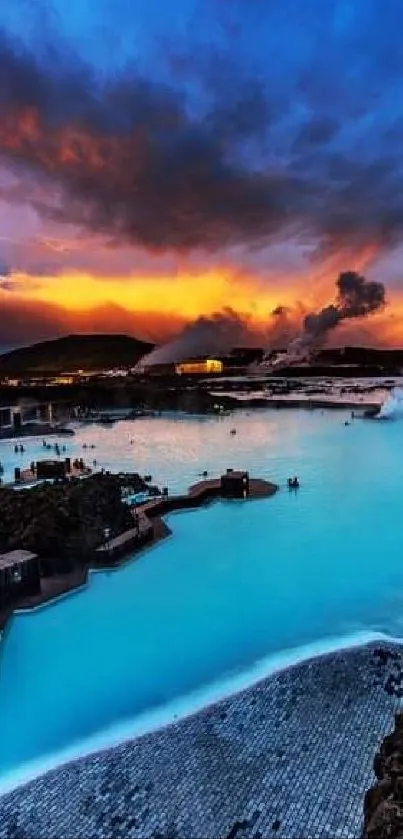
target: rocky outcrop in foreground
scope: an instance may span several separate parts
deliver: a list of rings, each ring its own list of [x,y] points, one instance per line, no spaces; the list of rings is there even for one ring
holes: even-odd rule
[[[108,526],[110,539],[133,527],[133,518],[129,508],[121,499],[121,479],[117,476],[98,473],[81,480],[77,478],[49,484],[45,482],[31,489],[23,489],[17,492],[7,487],[0,487],[0,553],[21,549],[31,551],[40,557],[43,576],[69,572],[92,559],[94,550],[105,541],[104,529]],[[130,484],[135,492],[149,488],[140,476],[132,476]]]
[[[378,780],[376,784],[366,793],[364,804],[364,839],[403,839],[403,712],[395,715],[395,727],[393,732],[385,737],[374,759],[374,771]]]

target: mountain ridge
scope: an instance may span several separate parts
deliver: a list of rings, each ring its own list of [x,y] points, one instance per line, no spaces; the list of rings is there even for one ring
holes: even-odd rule
[[[153,350],[156,345],[125,334],[72,334],[12,350],[0,355],[0,373],[4,375],[20,373],[65,373],[79,370],[83,371],[134,367],[142,357]]]

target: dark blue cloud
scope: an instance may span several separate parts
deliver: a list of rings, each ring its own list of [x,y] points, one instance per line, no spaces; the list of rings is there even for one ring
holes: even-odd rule
[[[374,240],[387,247],[401,241],[403,230],[403,107],[400,94],[403,72],[401,41],[403,6],[399,0],[303,0],[232,0],[177,0],[174,8],[163,0],[61,0],[29,6],[29,14],[17,16],[18,2],[0,11],[0,22],[23,40],[20,49],[5,40],[0,50],[0,104],[5,115],[10,105],[37,107],[42,133],[36,145],[24,137],[13,160],[20,160],[63,190],[57,216],[119,239],[152,248],[183,250],[202,247],[212,250],[238,245],[261,247],[277,237],[302,234],[329,250],[342,244],[361,246]],[[83,155],[73,168],[58,166],[57,135],[50,142],[47,132],[73,123],[94,138],[112,136],[123,142],[110,151],[109,168],[93,170]],[[142,131],[141,167],[137,145],[130,154],[124,141],[136,130]]]

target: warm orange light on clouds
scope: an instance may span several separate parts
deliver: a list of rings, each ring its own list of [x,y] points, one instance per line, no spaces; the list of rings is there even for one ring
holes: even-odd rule
[[[346,264],[353,270],[364,271],[377,255],[377,246],[369,246],[355,254],[340,251],[319,262],[311,264],[302,272],[279,277],[269,268],[263,273],[247,272],[229,264],[207,270],[178,270],[177,274],[138,275],[118,276],[103,274],[99,276],[93,273],[68,269],[56,275],[36,275],[22,272],[15,272],[10,280],[14,287],[13,295],[23,297],[26,301],[54,305],[72,313],[112,304],[133,313],[154,312],[158,316],[175,315],[188,322],[204,315],[211,315],[228,307],[259,322],[264,322],[276,306],[281,305],[293,308],[298,304],[309,311],[333,301],[335,279]],[[67,250],[67,245],[57,240],[47,240],[47,246],[59,252]]]
[[[85,65],[56,38],[50,50],[16,43],[0,32],[1,95],[0,108],[0,348],[79,331],[125,332],[162,342],[200,317],[240,322],[242,339],[263,342],[287,341],[319,319],[304,317],[339,303],[336,281],[341,273],[355,271],[382,289],[374,307],[350,309],[343,324],[339,319],[319,334],[332,343],[403,344],[403,295],[401,267],[403,260],[403,222],[400,159],[401,114],[376,106],[377,119],[369,120],[378,88],[368,74],[368,100],[363,101],[362,84],[344,84],[348,78],[360,79],[362,60],[348,38],[340,55],[351,58],[351,73],[338,73],[322,47],[312,64],[304,62],[313,50],[292,51],[292,67],[278,73],[278,62],[287,56],[287,49],[265,50],[256,66],[247,35],[244,53],[215,44],[212,53],[196,41],[194,55],[169,41],[150,62],[120,59],[114,71],[102,55],[102,73],[86,42]],[[277,12],[266,26],[276,42]],[[389,99],[397,103],[394,74]],[[275,64],[275,73],[267,72],[270,54]],[[366,21],[357,22],[357,34]],[[285,44],[289,45],[289,19]]]
[[[160,343],[176,335],[189,323],[202,316],[208,317],[230,308],[247,326],[245,341],[253,340],[260,345],[270,346],[273,336],[295,336],[306,313],[316,311],[334,301],[336,277],[347,268],[358,271],[374,279],[378,278],[379,249],[375,244],[356,251],[345,248],[332,250],[324,257],[319,254],[293,266],[291,253],[290,266],[277,268],[275,254],[252,260],[249,267],[236,259],[214,263],[207,259],[157,258],[137,250],[108,247],[97,239],[52,235],[37,235],[26,241],[24,247],[11,239],[4,239],[3,249],[8,248],[9,264],[20,260],[21,268],[10,270],[0,283],[0,303],[3,315],[3,326],[0,344],[24,343],[70,332],[123,332]],[[394,285],[387,289],[388,307],[373,317],[345,324],[328,337],[331,343],[353,343],[403,345],[403,299]],[[271,313],[280,306],[287,309],[280,323]]]
[[[355,253],[342,249],[321,260],[314,261],[298,272],[276,272],[269,263],[258,271],[240,269],[236,264],[224,263],[214,268],[187,266],[186,261],[178,262],[176,272],[141,273],[137,271],[123,275],[107,269],[110,252],[97,249],[94,242],[93,254],[102,271],[79,269],[67,266],[56,274],[43,272],[38,276],[33,268],[30,272],[13,270],[10,280],[14,293],[22,296],[27,300],[60,306],[69,311],[79,311],[112,303],[134,312],[153,311],[164,314],[175,312],[185,319],[191,319],[216,312],[228,306],[259,320],[264,319],[278,305],[294,306],[299,300],[309,310],[332,300],[336,276],[348,266],[351,270],[365,271],[377,257],[377,246],[368,246]],[[48,237],[40,243],[53,252],[82,258],[83,243]],[[136,264],[136,253],[131,262]]]
[[[211,271],[205,274],[189,275],[184,274],[176,277],[104,277],[100,279],[87,274],[71,273],[62,274],[56,277],[33,277],[22,274],[13,275],[16,292],[27,301],[55,305],[72,312],[99,307],[109,303],[137,313],[154,311],[156,315],[168,315],[172,313],[186,320],[192,320],[202,315],[210,315],[230,305],[236,311],[247,314],[258,320],[267,319],[270,312],[278,303],[278,292],[270,288],[257,290],[252,278],[241,275],[234,277],[228,271]],[[292,302],[292,291],[288,290],[282,302],[287,304]]]

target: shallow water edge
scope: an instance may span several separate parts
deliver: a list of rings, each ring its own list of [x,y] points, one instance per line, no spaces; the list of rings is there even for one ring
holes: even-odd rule
[[[0,795],[5,794],[66,764],[113,748],[172,725],[180,721],[198,714],[224,700],[242,693],[276,675],[299,665],[322,659],[325,666],[327,658],[336,653],[349,652],[377,643],[395,645],[403,649],[403,638],[390,637],[383,633],[364,631],[340,638],[329,638],[297,648],[279,653],[257,662],[251,667],[230,673],[222,678],[199,689],[139,715],[132,719],[112,726],[72,747],[50,755],[37,761],[28,762],[24,766],[3,775],[0,781]]]

